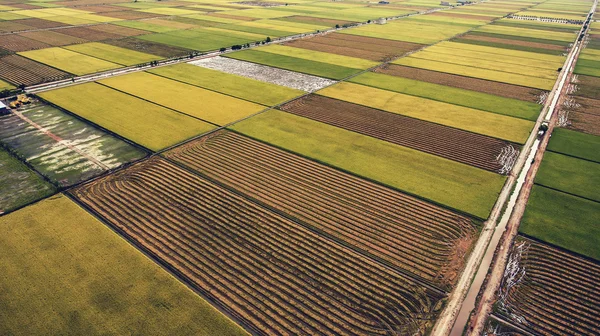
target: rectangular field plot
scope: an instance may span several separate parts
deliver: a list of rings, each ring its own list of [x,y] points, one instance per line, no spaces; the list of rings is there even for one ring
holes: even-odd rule
[[[252,34],[244,35],[231,31],[211,31],[207,29],[199,29],[197,30],[181,30],[158,34],[154,34],[139,36],[137,38],[148,41],[160,43],[200,51],[205,51],[216,50],[222,47],[229,47],[233,45],[254,42],[264,39],[265,37],[261,35]]]
[[[415,118],[477,133],[521,144],[525,142],[533,126],[533,122],[521,119],[441,102],[351,83],[343,82],[316,92],[320,95],[342,100]]]
[[[361,179],[232,132],[220,131],[167,152],[165,156],[186,165],[202,175],[207,176],[238,190],[270,207],[299,219],[306,226],[321,231],[351,247],[397,269],[402,270],[445,289],[450,289],[457,279],[458,272],[464,263],[462,258],[455,259],[456,254],[464,256],[477,235],[474,223],[471,219],[418,199]],[[424,250],[435,251],[437,259]],[[445,242],[440,244],[437,235]]]
[[[336,33],[330,34],[313,37],[287,42],[286,45],[298,48],[302,48],[316,51],[325,52],[346,56],[365,59],[373,61],[382,62],[390,60],[410,51],[417,50],[425,45],[398,41]]]
[[[49,48],[24,52],[18,54],[33,60],[76,75],[81,75],[114,69],[121,67],[120,65],[93,57],[85,55],[65,49],[55,47],[53,48]]]
[[[24,109],[20,109],[8,115],[0,116],[0,143],[9,148],[39,172],[60,186],[68,186],[91,178],[111,169],[116,168],[128,162],[142,158],[146,155],[144,151],[75,118],[60,110],[42,103],[36,102]]]
[[[41,97],[100,126],[116,133],[151,150],[156,151],[176,144],[189,138],[213,129],[215,126],[199,120],[148,102],[95,83],[88,83],[40,93]]]
[[[335,81],[328,79],[268,66],[249,62],[242,61],[235,59],[218,56],[191,62],[190,64],[210,69],[222,71],[226,73],[242,76],[264,82],[275,84],[286,87],[307,92],[312,92],[335,83]]]
[[[331,53],[309,50],[301,48],[297,48],[275,44],[259,48],[258,50],[279,55],[294,57],[306,60],[313,61],[342,66],[355,69],[360,69],[364,70],[378,65],[378,62],[375,62],[363,59],[333,54]]]
[[[552,133],[552,137],[547,148],[551,151],[600,163],[600,136],[592,135],[566,129],[559,128],[555,128]]]
[[[243,118],[263,110],[265,106],[241,100],[225,95],[148,73],[140,72],[111,78],[100,81],[100,83],[115,89],[185,114],[217,125],[224,125]]]
[[[519,231],[527,235],[595,259],[600,260],[600,203],[575,196],[534,184]]]
[[[487,32],[491,33],[515,36],[527,37],[541,39],[561,41],[566,42],[574,42],[577,36],[574,32],[572,33],[563,32],[549,31],[538,29],[519,28],[515,27],[510,27],[495,25],[487,25],[474,31],[483,32]]]
[[[600,163],[593,162],[560,154],[549,152],[544,154],[544,158],[535,179],[535,183],[547,187],[592,200],[600,202]]]
[[[65,47],[66,49],[107,61],[127,66],[139,64],[161,59],[161,57],[127,49],[107,44],[94,42],[90,43],[76,45]]]
[[[599,263],[545,244],[524,238],[519,236],[509,258],[519,268],[515,278],[505,278],[499,292],[500,301],[496,304],[499,308],[495,314],[523,329],[533,334],[540,335],[557,335],[561,336],[580,335],[595,335],[600,334],[600,311],[598,303],[600,299],[600,267]],[[507,283],[515,283],[513,287],[508,288]]]
[[[501,140],[453,128],[371,108],[317,95],[309,95],[283,105],[279,109],[301,116],[400,145],[416,149],[421,151],[480,168],[504,174],[510,172],[513,163],[519,152],[518,146]]]
[[[56,191],[54,187],[5,150],[0,147],[0,168],[3,172],[0,175],[0,215],[19,207],[35,201],[50,195]]]
[[[540,113],[542,106],[538,104],[472,91],[419,81],[410,79],[387,75],[369,72],[360,75],[351,79],[350,81],[356,83],[414,96],[416,96],[453,104],[520,118],[528,120],[535,121]]]
[[[162,67],[151,70],[147,72],[197,86],[249,101],[268,106],[272,106],[294,98],[303,94],[304,91],[289,88],[241,76],[190,64],[183,63],[167,67]],[[222,60],[234,62],[242,62],[223,58]]]
[[[283,112],[271,110],[236,124],[230,128],[254,138],[311,158],[324,163],[379,182],[481,218],[487,218],[505,178],[501,175],[377,139]]]
[[[130,334],[191,334],[204,336],[221,335],[248,335],[243,330],[205,301],[68,198],[61,195],[40,202],[0,218],[3,233],[0,237],[0,245],[8,252],[0,254],[0,285],[3,295],[9,298],[0,305],[0,322],[3,332],[14,335],[50,335],[83,334],[90,335],[108,333],[117,335]]]
[[[231,53],[227,54],[226,57],[265,65],[292,71],[300,72],[311,75],[335,79],[342,79],[361,72],[363,70],[316,61],[303,59],[290,56],[275,54],[252,49],[239,52]]]
[[[241,320],[243,325],[254,334],[291,334],[386,335],[393,331],[402,334],[424,333],[438,312],[445,293],[416,281],[361,254],[348,247],[326,238],[285,217],[272,212],[226,189],[206,180],[162,159],[156,157],[74,190],[74,196],[130,238],[149,250],[151,254],[179,272],[191,282],[196,289]]]

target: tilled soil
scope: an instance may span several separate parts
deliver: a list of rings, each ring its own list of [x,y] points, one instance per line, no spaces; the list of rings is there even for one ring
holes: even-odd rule
[[[47,30],[45,31],[38,31],[21,33],[20,36],[46,43],[52,46],[63,46],[82,43],[88,42],[88,40],[64,34],[61,32]]]
[[[14,52],[18,52],[51,47],[51,45],[35,40],[14,34],[4,35],[0,36],[0,47]]]
[[[167,58],[181,56],[190,55],[191,50],[183,48],[147,41],[142,40],[134,38],[124,38],[126,39],[121,39],[104,41],[104,43],[124,48],[146,53],[163,57]]]
[[[104,32],[92,29],[88,27],[75,27],[73,28],[69,28],[61,29],[60,33],[72,36],[90,41],[100,41],[110,39],[114,39],[121,38],[122,36],[114,33]]]
[[[99,32],[106,33],[116,34],[122,36],[134,36],[148,34],[150,33],[147,31],[126,27],[108,24],[102,24],[104,25],[89,26],[88,29],[94,30]]]
[[[487,170],[496,172],[500,170],[501,166],[496,160],[502,149],[508,146],[518,147],[506,141],[404,116],[318,95],[310,95],[295,100],[280,107],[281,110],[380,139],[400,145],[408,147]]]
[[[11,55],[0,58],[0,77],[10,82],[18,85],[20,84],[31,85],[40,83],[68,78],[70,75],[67,73],[17,55]]]
[[[503,83],[451,74],[428,70],[392,64],[389,64],[375,70],[375,72],[438,84],[486,93],[526,101],[537,102],[539,96],[543,91],[541,90]]]

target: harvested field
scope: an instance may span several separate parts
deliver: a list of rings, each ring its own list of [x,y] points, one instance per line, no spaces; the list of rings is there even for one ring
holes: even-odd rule
[[[595,135],[600,136],[600,114],[595,114],[576,112],[569,112],[568,119],[570,124],[568,128],[586,133]]]
[[[409,51],[419,49],[422,45],[408,43],[402,48],[396,48],[389,46],[385,47],[381,45],[364,42],[350,42],[344,39],[328,38],[329,34],[285,43],[285,45],[300,48],[346,56],[360,58],[369,60],[382,62],[391,60]]]
[[[22,31],[31,29],[35,29],[36,28],[17,22],[22,20],[17,20],[19,21],[0,21],[0,33],[8,33]]]
[[[309,16],[296,15],[282,18],[278,18],[275,20],[294,22],[299,23],[319,25],[322,25],[334,27],[337,24],[342,25],[346,24],[353,23],[353,21],[338,20],[334,19],[320,18]]]
[[[572,95],[580,96],[592,99],[599,99],[600,95],[600,77],[589,76],[581,75],[577,75],[577,90]]]
[[[221,57],[219,56],[196,61],[189,63],[199,66],[242,76],[258,80],[308,92],[316,91],[335,83],[335,81],[328,79],[286,70],[234,59]]]
[[[339,100],[316,95],[310,95],[295,100],[280,107],[280,109],[291,113],[352,131],[397,144],[491,171],[507,173],[511,170],[502,165],[498,159],[509,146],[517,156],[519,146],[502,140],[433,123],[371,108]]]
[[[443,292],[428,288],[393,270],[383,266],[347,247],[322,237],[293,221],[269,211],[226,189],[190,173],[162,159],[156,157],[142,163],[74,190],[73,195],[131,239],[183,275],[201,292],[243,322],[247,329],[257,334],[287,334],[388,335],[391,331],[403,334],[424,333],[440,308],[440,300],[446,296]]]
[[[15,114],[0,116],[0,143],[7,147],[43,175],[60,186],[68,186],[83,181],[120,166],[128,162],[139,159],[145,156],[145,152],[113,136],[91,126],[53,107],[36,102],[25,109],[21,109]]]
[[[148,41],[146,41],[134,38],[125,38],[123,39],[119,39],[104,41],[104,43],[119,47],[128,49],[149,54],[160,56],[166,58],[185,56],[190,54],[192,50]]]
[[[0,175],[0,216],[6,212],[50,195],[56,190],[53,186],[45,181],[38,175],[5,150],[0,147],[0,167],[3,171]]]
[[[16,21],[20,24],[26,25],[32,27],[31,29],[35,28],[39,29],[43,29],[61,27],[67,26],[67,25],[59,22],[47,20],[36,18],[26,18],[28,19],[24,19]]]
[[[580,97],[574,97],[574,101],[581,106],[575,108],[575,111],[578,112],[595,115],[600,115],[600,99],[595,99]]]
[[[17,84],[31,85],[46,82],[68,78],[70,75],[67,73],[17,55],[12,55],[0,58],[0,78],[6,79],[8,81]]]
[[[85,40],[85,42],[90,41],[100,41],[110,39],[115,39],[123,37],[117,34],[90,29],[92,27],[75,27],[73,28],[65,28],[60,30],[60,33],[76,37]]]
[[[376,69],[375,72],[378,72],[390,75],[408,78],[422,81],[454,87],[486,93],[499,96],[534,102],[538,101],[539,97],[543,92],[542,90],[480,79],[428,70],[409,67],[391,64]]]
[[[415,275],[422,279],[448,289],[454,284],[470,247],[476,236],[476,228],[471,219],[418,199],[364,180],[232,132],[221,131],[187,144],[165,153],[166,157],[179,162],[202,174],[236,189],[268,206],[300,220],[303,224],[315,231],[324,233],[360,252],[368,255],[382,262]]]
[[[89,26],[85,28],[97,31],[101,33],[107,33],[116,34],[122,36],[135,36],[147,34],[149,33],[147,31],[131,28],[114,25],[108,24],[103,24],[101,25]]]
[[[505,44],[520,46],[535,48],[543,49],[560,51],[565,52],[566,48],[563,46],[553,44],[549,44],[527,41],[523,41],[512,39],[508,39],[477,35],[473,35],[469,34],[460,37],[461,40],[468,40],[488,42],[494,43]]]
[[[499,304],[500,310],[497,314],[527,331],[537,335],[600,335],[600,265],[596,262],[542,243],[519,237],[512,251],[510,259],[514,260],[516,273],[513,277],[505,277],[499,292],[500,300]]]
[[[111,12],[107,13],[103,13],[102,16],[104,16],[118,19],[129,20],[135,20],[153,18],[158,17],[162,17],[165,15],[153,13],[148,13],[137,11],[130,10],[132,11]]]
[[[61,33],[54,31],[47,30],[43,31],[27,32],[19,34],[19,35],[30,39],[39,41],[48,44],[52,46],[64,46],[73,44],[84,43],[88,40],[68,35],[62,34],[63,29],[62,28]]]
[[[45,43],[34,40],[19,35],[11,34],[9,35],[2,35],[0,39],[0,47],[14,52],[18,52],[46,48],[51,46]]]

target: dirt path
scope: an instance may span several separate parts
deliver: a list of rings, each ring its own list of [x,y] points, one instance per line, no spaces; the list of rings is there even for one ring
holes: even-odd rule
[[[573,69],[580,51],[580,42],[575,42],[571,52],[565,63],[564,72],[560,74],[551,94],[552,99],[548,99],[532,133],[523,151],[532,162],[525,162],[525,167],[520,173],[524,178],[522,185],[517,188],[512,198],[517,198],[513,206],[509,205],[498,228],[496,235],[502,235],[499,242],[493,242],[487,249],[486,257],[479,268],[476,280],[470,287],[467,302],[462,303],[462,308],[450,335],[461,335],[467,326],[466,335],[480,335],[482,332],[495,300],[495,294],[501,281],[511,245],[518,232],[518,228],[526,207],[535,176],[538,170],[557,118],[556,107],[561,105],[565,97],[566,85],[570,81]],[[474,307],[475,301],[487,274],[498,243],[500,245],[492,267],[492,271],[472,320],[469,324],[469,317]],[[545,135],[539,142],[535,140],[535,134],[543,120],[549,121],[549,128]],[[497,201],[503,204],[506,200],[504,193]],[[447,335],[447,333],[435,333],[435,335]],[[591,11],[595,10],[597,0]],[[447,332],[447,328],[438,330]],[[505,187],[513,184],[507,182]],[[521,169],[519,165],[519,170],[515,169],[515,173]],[[506,227],[501,227],[504,222]],[[531,144],[529,140],[534,140]]]

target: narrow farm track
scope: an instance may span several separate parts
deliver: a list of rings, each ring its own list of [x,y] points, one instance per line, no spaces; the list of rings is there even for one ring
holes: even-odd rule
[[[501,318],[512,322],[524,329],[538,335],[600,335],[600,265],[574,254],[560,250],[542,243],[526,240],[527,247],[519,264],[525,270],[525,275],[521,283],[513,287],[508,294],[505,304],[511,314],[501,314]],[[520,317],[525,319],[526,323],[520,323],[513,317]]]
[[[519,146],[506,141],[425,121],[416,119],[318,95],[309,95],[293,101],[280,107],[281,110],[352,131],[442,157],[498,173],[502,166],[496,159],[503,149],[511,145],[516,150]]]
[[[303,222],[312,229],[340,240],[393,266],[407,271],[435,285],[448,289],[454,282],[462,266],[467,251],[476,237],[476,229],[471,219],[418,199],[364,180],[229,131],[219,131],[196,141],[188,143],[163,154],[168,158],[178,162],[202,174]]]
[[[73,196],[132,240],[178,271],[202,293],[245,324],[248,330],[265,335],[371,335],[422,334],[430,327],[444,296],[419,285],[392,269],[381,265],[341,245],[321,237],[293,221],[269,211],[226,189],[199,177],[159,157],[154,158],[72,190]]]

